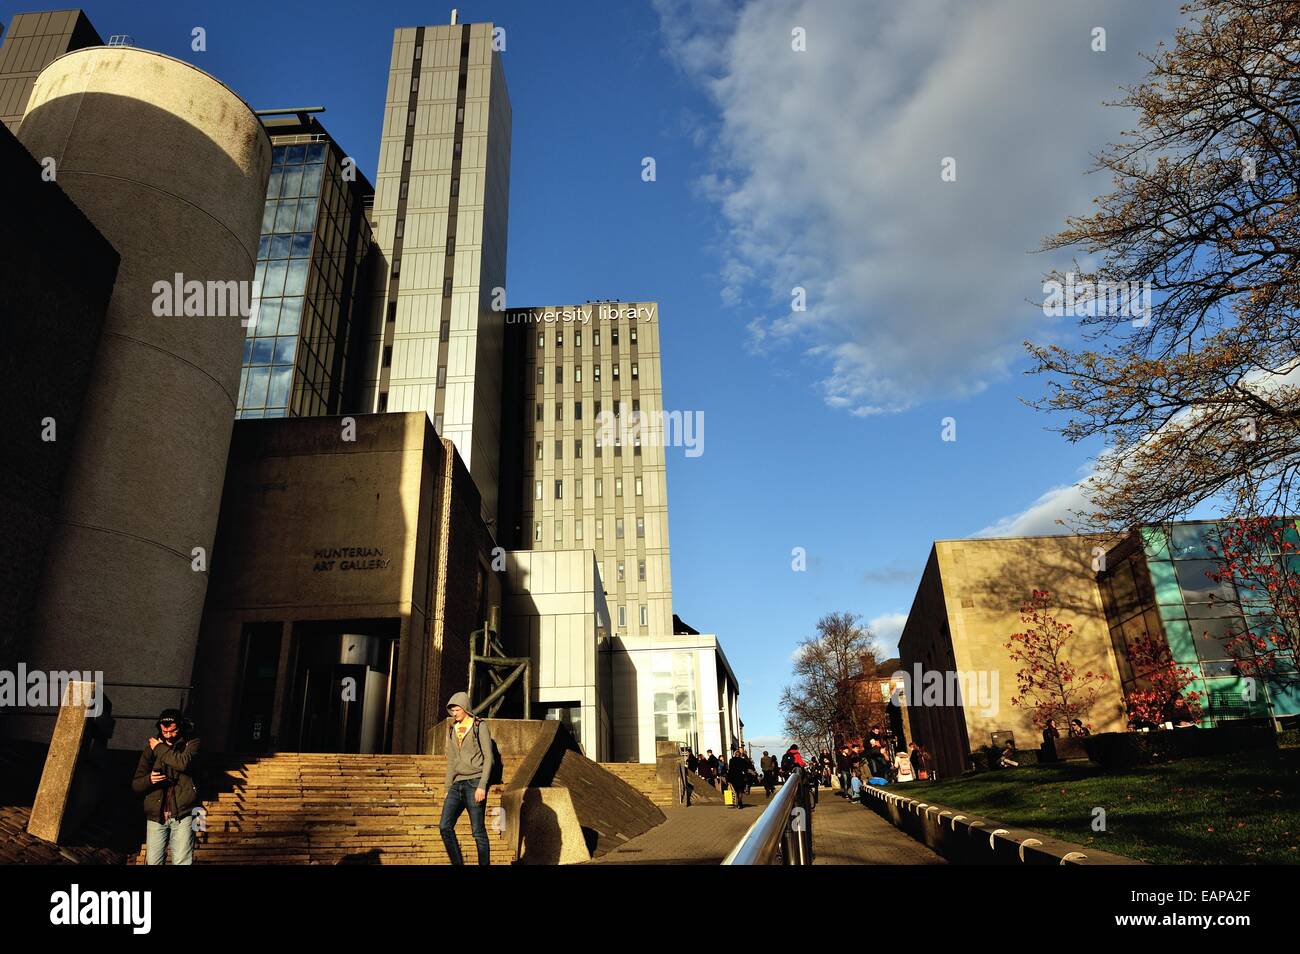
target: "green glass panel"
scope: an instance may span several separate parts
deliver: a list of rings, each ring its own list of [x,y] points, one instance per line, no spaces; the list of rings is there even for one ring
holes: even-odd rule
[[[1199,661],[1196,651],[1192,630],[1189,623],[1185,620],[1165,620],[1164,625],[1165,635],[1172,655],[1176,662],[1194,664]]]
[[[1182,594],[1177,581],[1175,566],[1171,561],[1152,561],[1148,563],[1149,571],[1156,595],[1156,601],[1161,604],[1182,604]]]
[[[1143,541],[1144,550],[1149,559],[1158,560],[1166,560],[1170,559],[1168,548],[1168,538],[1164,526],[1147,526],[1140,529]]]

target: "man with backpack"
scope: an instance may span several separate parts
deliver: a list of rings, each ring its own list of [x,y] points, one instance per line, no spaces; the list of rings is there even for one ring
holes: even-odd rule
[[[449,728],[447,744],[447,768],[443,809],[439,829],[452,865],[464,864],[455,828],[462,811],[468,808],[479,865],[489,865],[490,849],[485,823],[487,792],[495,765],[493,741],[486,723],[475,718],[470,709],[470,700],[466,692],[457,692],[448,700],[447,710],[452,723]]]

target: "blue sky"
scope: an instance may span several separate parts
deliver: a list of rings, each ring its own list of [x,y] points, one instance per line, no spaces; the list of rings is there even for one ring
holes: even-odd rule
[[[704,455],[668,451],[674,610],[698,630],[717,633],[742,684],[741,711],[751,738],[780,735],[778,700],[794,646],[825,612],[852,611],[877,622],[885,651],[892,651],[932,541],[988,531],[1049,532],[1098,447],[1071,447],[1046,428],[1059,423],[1019,402],[1040,395],[1043,382],[1026,376],[1021,340],[1071,340],[1070,319],[1047,320],[1030,302],[1054,261],[1031,251],[1108,184],[1086,173],[1089,157],[1131,118],[1101,103],[1146,72],[1136,53],[1172,36],[1178,3],[920,0],[902,6],[890,0],[653,0],[647,2],[497,0],[459,4],[462,22],[490,20],[506,28],[505,68],[514,112],[508,290],[510,307],[609,298],[660,301],[666,408],[705,413]],[[451,4],[249,3],[88,2],[83,6],[101,34],[130,33],[138,45],[186,59],[221,79],[256,108],[325,105],[325,125],[369,176],[374,173],[392,28],[445,21]],[[957,158],[957,182],[940,182],[940,162]],[[207,52],[189,49],[194,26],[207,30]],[[790,311],[794,286],[807,290],[807,311]],[[656,158],[657,182],[640,179],[644,156]],[[791,570],[794,547],[808,551],[807,572]],[[940,440],[945,417],[956,418],[957,441]],[[791,50],[793,29],[805,30],[806,51]],[[1107,49],[1092,49],[1098,26],[1106,30]]]

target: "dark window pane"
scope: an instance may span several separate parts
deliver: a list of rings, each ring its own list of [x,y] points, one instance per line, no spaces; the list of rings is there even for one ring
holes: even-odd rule
[[[296,258],[307,257],[310,253],[312,245],[312,233],[308,232],[293,233],[290,255]]]

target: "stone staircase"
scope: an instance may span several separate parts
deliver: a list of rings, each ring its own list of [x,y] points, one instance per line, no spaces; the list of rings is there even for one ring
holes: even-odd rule
[[[621,779],[660,808],[676,804],[673,782],[660,780],[657,775],[657,769],[654,764],[638,763],[599,763],[600,767]]]
[[[206,832],[196,832],[195,864],[449,864],[438,827],[442,809],[446,760],[444,756],[278,753],[274,755],[211,757],[203,771]],[[523,758],[503,758],[503,781],[489,789],[486,820],[494,864],[508,864],[504,820],[500,812],[500,797]],[[462,812],[456,828],[463,856],[472,865],[476,859],[468,812]],[[145,861],[143,845],[135,862]]]

